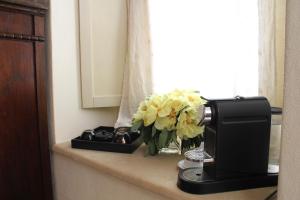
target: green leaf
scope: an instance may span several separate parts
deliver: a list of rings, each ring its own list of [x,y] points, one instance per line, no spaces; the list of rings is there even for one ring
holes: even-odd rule
[[[152,138],[152,131],[151,126],[149,126],[142,128],[141,131],[142,136],[145,143],[148,144],[148,143]]]
[[[162,130],[162,131],[159,136],[159,146],[158,144],[159,148],[163,148],[167,146],[168,140],[168,135],[169,135],[167,130],[166,129]]]
[[[172,141],[173,131],[168,131],[167,143],[166,146],[169,146]]]
[[[177,135],[175,131],[174,131],[172,132],[171,133],[171,138],[173,142],[177,142]]]
[[[150,140],[148,144],[148,151],[150,155],[156,155],[158,151],[154,142],[154,140]]]
[[[153,124],[152,129],[152,137],[154,137],[157,131],[157,130]]]
[[[157,149],[159,149],[159,134],[157,134],[153,137],[154,143],[155,144]]]
[[[141,121],[138,121],[132,124],[132,126],[130,130],[132,132],[138,132],[138,130],[142,127],[143,123],[143,120],[139,120]]]

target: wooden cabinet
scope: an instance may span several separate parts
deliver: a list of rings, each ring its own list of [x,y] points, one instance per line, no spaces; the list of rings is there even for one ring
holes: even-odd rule
[[[7,200],[17,200],[21,199],[30,200],[51,200],[52,198],[50,165],[47,125],[46,88],[47,77],[45,51],[45,18],[46,10],[20,6],[0,2],[0,199]]]
[[[1,2],[6,2],[12,4],[26,6],[37,8],[46,9],[48,9],[49,5],[49,0],[1,0]]]

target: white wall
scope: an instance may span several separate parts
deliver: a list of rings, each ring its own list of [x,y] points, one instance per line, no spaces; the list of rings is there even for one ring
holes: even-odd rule
[[[98,171],[80,163],[59,155],[55,154],[53,157],[53,164],[54,172],[53,177],[56,182],[56,184],[54,196],[56,200],[123,200],[168,200],[160,195],[121,180],[110,175],[105,174]]]
[[[51,41],[49,41],[49,61],[50,65],[49,78],[50,92],[49,96],[50,100],[49,110],[50,114],[50,132],[52,132],[52,143],[58,143],[69,140],[80,134],[84,129],[94,128],[99,125],[114,125],[117,115],[117,108],[93,109],[82,109],[81,104],[80,66],[79,45],[78,12],[78,0],[50,0],[50,35]]]
[[[286,35],[286,44],[285,67],[285,82],[283,120],[282,145],[279,185],[279,193],[278,200],[300,200],[300,125],[300,0],[287,0]]]

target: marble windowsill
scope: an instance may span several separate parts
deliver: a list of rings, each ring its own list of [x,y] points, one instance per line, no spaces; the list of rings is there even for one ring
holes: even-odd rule
[[[107,152],[95,151],[76,149],[72,149],[68,141],[67,143],[57,144],[53,146],[54,153],[64,156],[95,169],[102,173],[108,174],[121,180],[132,184],[160,195],[166,198],[174,200],[197,200],[201,199],[206,200],[222,199],[233,200],[243,200],[264,199],[276,189],[273,187],[238,191],[205,195],[196,195],[185,193],[178,189],[176,185],[178,172],[176,168],[177,162],[183,158],[178,155],[160,155],[152,157],[153,156],[144,157],[145,146],[142,146],[132,154],[127,154]]]

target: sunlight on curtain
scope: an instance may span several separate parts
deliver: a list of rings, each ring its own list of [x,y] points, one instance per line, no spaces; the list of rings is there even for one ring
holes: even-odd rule
[[[199,90],[202,96],[209,98],[215,98],[232,97],[237,95],[250,96],[254,96],[258,94],[258,6],[257,0],[211,0],[207,1],[201,0],[150,0],[149,2],[153,58],[153,71],[154,91],[157,93],[167,92],[176,88],[183,89],[190,89]]]

